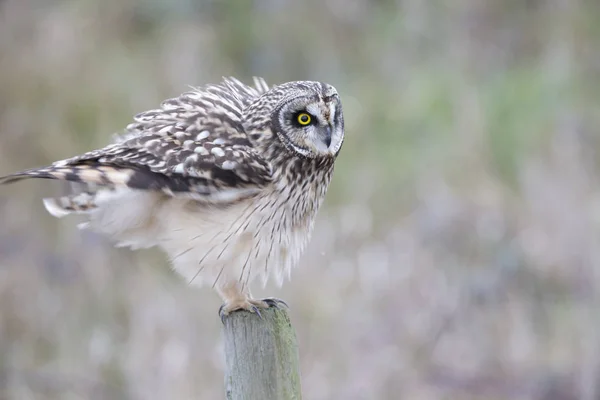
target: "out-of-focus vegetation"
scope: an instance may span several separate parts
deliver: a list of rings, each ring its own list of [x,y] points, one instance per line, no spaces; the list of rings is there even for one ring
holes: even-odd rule
[[[580,0],[458,1],[386,0],[233,1],[151,0],[4,0],[0,2],[0,174],[47,163],[104,145],[130,121],[130,117],[188,89],[232,74],[245,80],[259,74],[272,83],[302,79],[320,80],[335,84],[343,99],[347,136],[324,211],[320,213],[313,241],[291,281],[280,288],[254,289],[257,295],[274,295],[288,300],[299,338],[304,394],[306,399],[594,399],[600,397],[600,161],[600,2]],[[192,289],[168,270],[165,257],[157,251],[116,250],[102,237],[76,229],[76,219],[55,220],[44,212],[40,198],[62,193],[58,183],[33,181],[0,189],[0,397],[8,399],[223,399],[219,300],[211,289]]]

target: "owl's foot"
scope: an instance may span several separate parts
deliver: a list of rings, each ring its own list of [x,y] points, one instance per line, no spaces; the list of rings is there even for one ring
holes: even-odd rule
[[[225,322],[225,318],[231,313],[235,311],[242,310],[257,314],[258,316],[262,318],[260,311],[260,309],[266,309],[272,307],[278,308],[282,306],[288,307],[284,301],[276,298],[266,298],[261,300],[253,299],[243,299],[239,301],[223,303],[219,310],[219,315],[223,323]]]

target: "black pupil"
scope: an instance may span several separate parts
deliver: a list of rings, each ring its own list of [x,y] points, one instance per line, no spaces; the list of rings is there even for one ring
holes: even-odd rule
[[[301,122],[305,123],[308,122],[309,118],[306,114],[302,114],[300,118],[301,118]]]

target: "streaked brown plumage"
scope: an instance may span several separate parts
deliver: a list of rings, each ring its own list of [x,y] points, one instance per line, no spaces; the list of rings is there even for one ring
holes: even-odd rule
[[[193,283],[210,282],[224,299],[223,314],[239,309],[257,310],[277,302],[252,299],[248,285],[253,278],[262,276],[264,283],[271,274],[280,282],[297,261],[309,238],[317,211],[325,195],[344,136],[342,108],[337,92],[331,85],[308,81],[289,82],[269,89],[264,80],[256,78],[253,88],[230,77],[219,84],[192,90],[162,103],[160,108],[138,114],[123,136],[111,145],[42,168],[23,171],[0,179],[1,184],[28,178],[47,178],[79,182],[85,185],[84,192],[61,198],[44,200],[48,211],[59,217],[72,213],[83,213],[89,217],[84,226],[109,235],[120,245],[134,248],[159,246],[167,252],[175,269]]]

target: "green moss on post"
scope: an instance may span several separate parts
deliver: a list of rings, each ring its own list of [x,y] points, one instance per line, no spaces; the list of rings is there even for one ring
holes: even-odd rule
[[[301,390],[298,350],[295,332],[285,309],[270,308],[261,311],[262,317],[244,311],[231,313],[225,320],[224,330],[226,366],[225,377],[226,396],[228,400],[298,400],[302,399]]]

